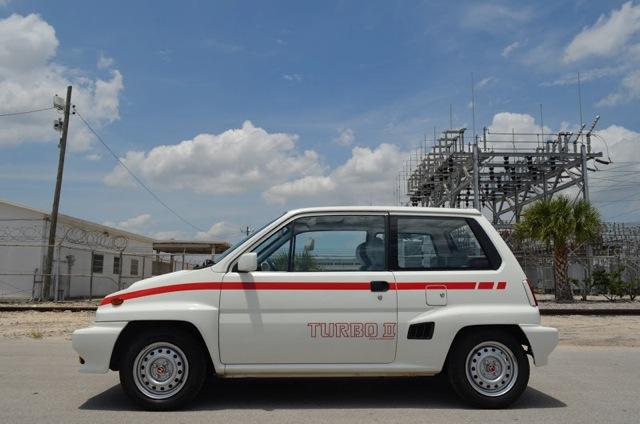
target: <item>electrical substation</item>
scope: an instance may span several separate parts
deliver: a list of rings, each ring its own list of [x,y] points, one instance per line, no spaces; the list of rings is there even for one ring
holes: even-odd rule
[[[549,247],[536,243],[525,243],[514,239],[511,234],[514,223],[519,221],[523,211],[528,204],[558,193],[589,200],[589,175],[606,168],[611,162],[603,157],[603,152],[595,149],[592,141],[600,117],[596,116],[589,125],[583,124],[577,132],[563,131],[546,134],[543,129],[538,133],[492,132],[486,128],[478,136],[465,137],[467,130],[463,128],[446,129],[429,148],[424,144],[412,152],[396,180],[396,200],[399,205],[433,207],[475,208],[483,212],[504,237],[535,284],[541,289],[550,289],[553,285],[551,254]],[[592,267],[601,267],[609,270],[623,268],[625,273],[632,278],[640,275],[640,226],[606,222],[599,241],[590,245],[573,246],[571,253],[571,275],[579,281],[591,273]]]

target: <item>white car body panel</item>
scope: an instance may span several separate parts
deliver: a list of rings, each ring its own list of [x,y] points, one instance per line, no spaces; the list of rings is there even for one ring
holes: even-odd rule
[[[201,335],[217,375],[233,377],[254,376],[432,375],[441,371],[454,338],[462,328],[480,325],[507,325],[519,327],[526,337],[536,365],[544,365],[558,341],[557,330],[541,326],[538,307],[530,305],[522,282],[525,276],[512,253],[491,225],[478,211],[437,208],[337,207],[307,209],[288,212],[255,234],[212,267],[198,270],[176,272],[143,280],[122,291],[107,296],[98,309],[94,326],[74,332],[73,347],[83,359],[82,372],[107,372],[117,338],[128,323],[140,321],[181,321],[191,323]],[[338,272],[233,272],[232,267],[239,257],[273,232],[301,215],[398,215],[472,218],[479,223],[501,256],[503,264],[496,270],[406,271],[399,270]],[[407,339],[409,325],[418,323],[435,323],[432,339]],[[388,281],[391,288],[383,293],[362,289],[362,285],[374,280]],[[122,299],[121,305],[111,304],[112,299]],[[368,336],[361,334],[367,328]]]
[[[121,322],[97,322],[94,326],[77,330],[74,333],[72,344],[73,348],[78,352],[83,359],[83,363],[81,363],[80,372],[85,373],[108,373],[110,360],[116,341],[121,332],[127,324],[127,321]]]

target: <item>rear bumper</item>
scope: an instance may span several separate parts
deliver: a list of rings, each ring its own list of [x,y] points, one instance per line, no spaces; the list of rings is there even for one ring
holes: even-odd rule
[[[520,326],[529,341],[535,366],[541,366],[546,365],[548,361],[548,357],[558,344],[558,329],[532,324],[521,324]]]
[[[122,330],[127,324],[127,322],[97,322],[91,327],[80,329],[73,332],[72,339],[72,345],[74,349],[84,361],[80,367],[80,372],[85,373],[106,373],[109,369],[110,359],[117,339]]]

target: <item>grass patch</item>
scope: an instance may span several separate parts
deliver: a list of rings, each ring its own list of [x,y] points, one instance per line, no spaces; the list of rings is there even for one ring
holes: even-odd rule
[[[34,339],[41,339],[43,338],[43,334],[41,331],[37,330],[31,330],[28,334],[28,336]]]

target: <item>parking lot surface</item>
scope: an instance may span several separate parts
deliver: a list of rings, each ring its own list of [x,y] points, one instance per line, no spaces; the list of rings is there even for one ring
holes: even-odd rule
[[[120,389],[117,374],[112,372],[105,375],[82,375],[77,372],[77,359],[68,340],[60,338],[38,339],[1,339],[0,347],[0,423],[123,423],[127,422],[146,423],[312,423],[345,422],[389,423],[466,422],[491,423],[535,422],[582,423],[587,422],[636,423],[640,414],[640,385],[639,348],[619,347],[560,346],[551,357],[549,367],[533,368],[529,387],[522,397],[511,409],[494,411],[470,409],[462,403],[440,378],[294,379],[209,380],[202,394],[188,410],[175,412],[148,412],[135,410]]]

